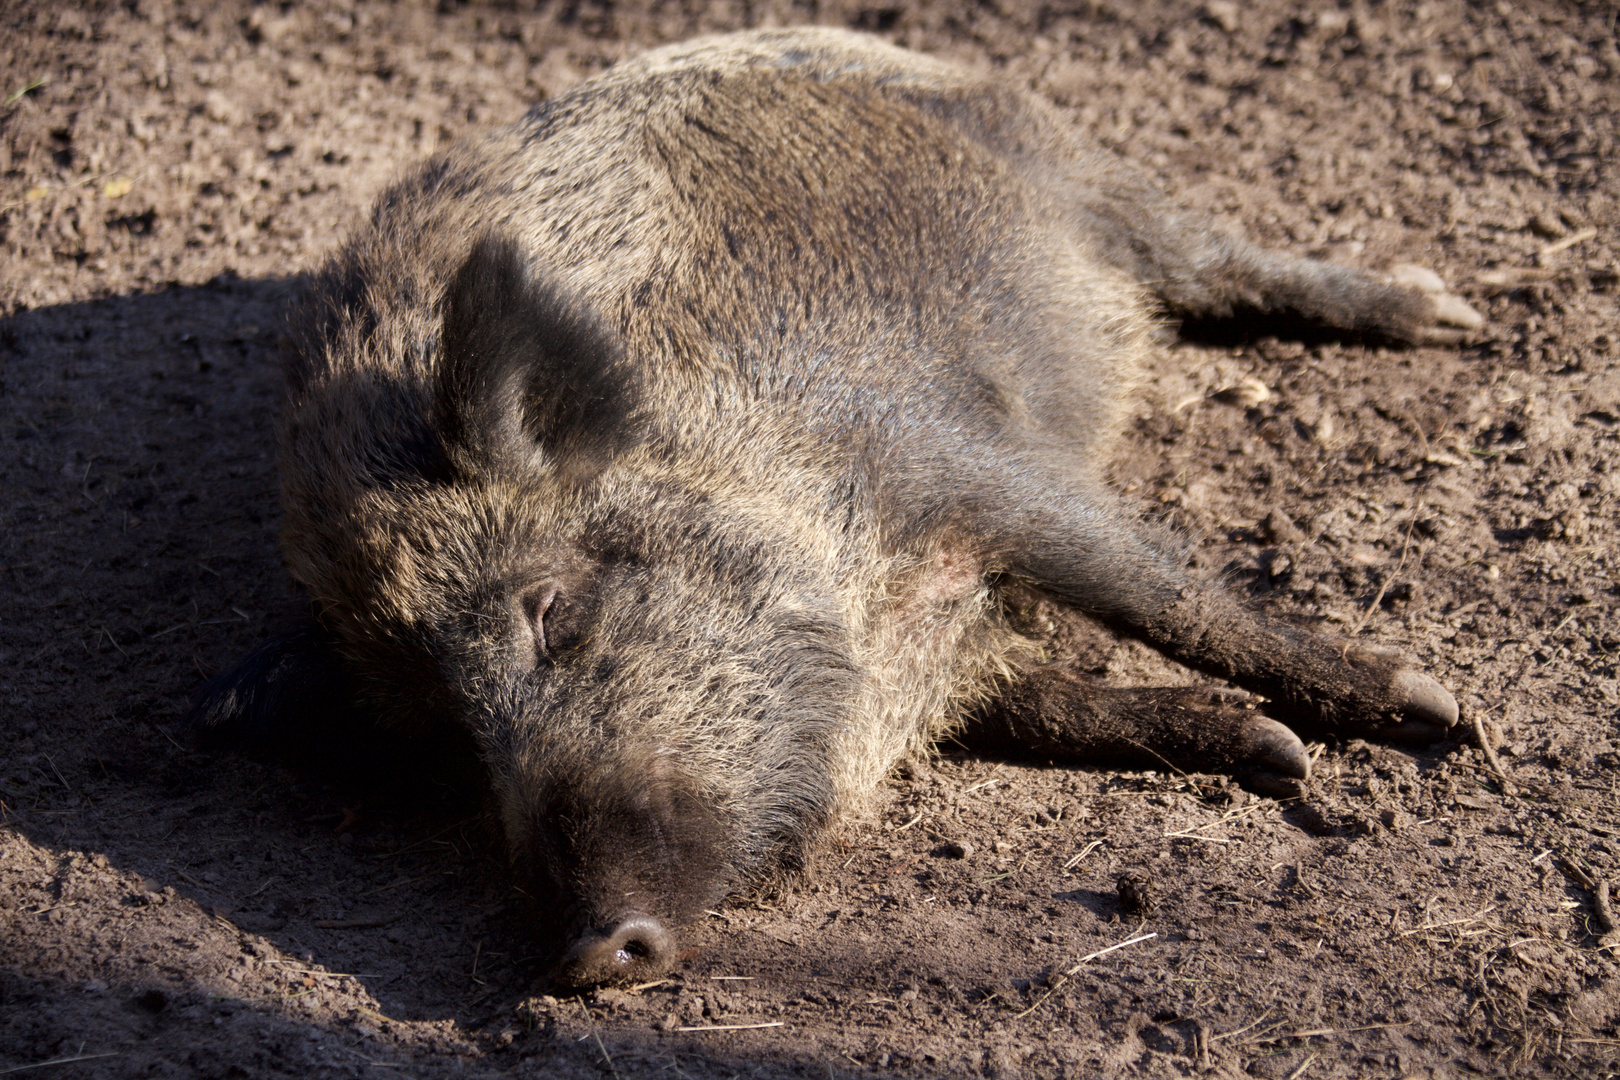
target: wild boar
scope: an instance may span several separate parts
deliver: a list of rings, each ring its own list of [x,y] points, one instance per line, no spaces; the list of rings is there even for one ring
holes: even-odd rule
[[[1481,319],[1434,279],[1424,288],[1260,249],[1167,200],[1131,166],[1083,142],[1052,107],[984,77],[846,31],[800,29],[708,38],[644,54],[410,170],[316,276],[294,320],[280,455],[286,563],[314,602],[310,625],[259,649],[203,690],[193,720],[211,743],[262,744],[348,723],[403,741],[437,724],[458,725],[476,743],[518,872],[571,916],[562,974],[577,984],[644,979],[668,964],[681,923],[722,896],[798,866],[834,819],[859,810],[896,762],[946,735],[1072,759],[1139,754],[1200,769],[1260,770],[1304,779],[1310,763],[1292,729],[1226,694],[1186,688],[1107,689],[1070,673],[1013,614],[1020,597],[1039,596],[1265,697],[1266,711],[1315,732],[1442,731],[1459,716],[1451,694],[1391,653],[1282,626],[1189,576],[1180,540],[1148,523],[1101,478],[1122,405],[1160,316],[1285,315],[1400,343],[1456,342]]]

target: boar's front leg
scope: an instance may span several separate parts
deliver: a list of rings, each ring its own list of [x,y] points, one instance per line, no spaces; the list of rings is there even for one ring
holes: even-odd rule
[[[1244,705],[1250,696],[1241,691],[1192,687],[1118,689],[1103,686],[1056,663],[1027,671],[996,700],[971,718],[961,737],[980,749],[1012,755],[1176,768],[1189,771],[1276,774],[1286,778],[1308,779],[1311,763],[1302,741],[1286,726]]]
[[[251,651],[203,687],[194,700],[186,724],[200,747],[276,757],[298,752],[318,736],[352,724],[355,712],[354,689],[334,643],[324,629],[312,621]]]
[[[1455,698],[1438,683],[1387,651],[1315,634],[1254,612],[1214,587],[1188,581],[1183,560],[1168,544],[1155,542],[1102,487],[1055,478],[1036,491],[1009,492],[1000,505],[1019,509],[999,515],[1008,571],[1054,599],[1139,638],[1181,662],[1270,698],[1272,711],[1312,734],[1434,737],[1458,721]],[[1137,692],[1120,697],[1046,673],[1045,683],[1025,691],[1050,706],[1061,696],[1074,702],[1065,708],[1097,718],[1099,734],[1086,736],[1105,750],[1122,735],[1150,746],[1158,738],[1179,755],[1203,752],[1224,764],[1236,753],[1284,758],[1269,765],[1287,773],[1291,752],[1224,706],[1199,705],[1185,693]],[[1023,468],[1020,487],[1045,470]],[[1196,735],[1198,716],[1211,730]],[[1038,741],[1045,738],[1032,729],[1026,733]]]

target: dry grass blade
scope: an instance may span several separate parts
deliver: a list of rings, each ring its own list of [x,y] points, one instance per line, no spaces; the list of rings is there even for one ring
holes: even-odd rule
[[[1401,1022],[1383,1023],[1343,1028],[1319,1028],[1288,1032],[1270,1032],[1244,1041],[1244,1045],[1251,1045],[1256,1043],[1292,1039],[1316,1038],[1357,1032],[1388,1029],[1410,1026],[1411,1020]]]
[[[1409,522],[1398,563],[1394,571],[1385,577],[1372,601],[1346,636],[1352,639],[1358,636],[1371,616],[1379,607],[1391,581],[1398,577],[1404,568],[1410,550],[1412,534],[1416,521],[1424,509],[1421,501],[1415,509]],[[1426,450],[1428,441],[1426,434],[1419,425],[1417,430]]]
[[[1288,1074],[1285,1080],[1296,1080],[1303,1075],[1308,1068],[1316,1059],[1319,1055],[1313,1052],[1304,1059],[1299,1066]]]
[[[1105,842],[1099,839],[1092,841],[1080,852],[1065,862],[1060,869],[1066,870],[1083,860],[1090,854],[1102,845]]]
[[[1271,1009],[1267,1009],[1254,1021],[1244,1027],[1220,1034],[1214,1035],[1209,1038],[1210,1043],[1235,1037],[1253,1029],[1266,1021]]]
[[[323,929],[333,929],[346,930],[383,928],[403,919],[403,914],[396,914],[391,916],[370,918],[350,919],[325,919],[315,920],[314,926]]]
[[[1476,711],[1472,717],[1471,722],[1476,741],[1485,757],[1490,770],[1501,784],[1504,794],[1513,794],[1515,790],[1502,765],[1486,729],[1483,714]]]
[[[752,1024],[720,1025],[696,1025],[675,1027],[675,1031],[685,1032],[702,1031],[731,1031],[775,1028],[784,1026],[784,1022],[777,1021]]]
[[[1206,840],[1223,843],[1234,842],[1232,841],[1198,835],[1199,831],[1204,829],[1232,823],[1252,815],[1260,810],[1266,804],[1260,803],[1253,803],[1236,810],[1228,811],[1216,820],[1182,830],[1162,834],[1162,838],[1180,838]]]
[[[1086,955],[1064,974],[1071,976],[1076,974],[1088,963],[1100,957],[1135,944],[1158,937],[1157,932],[1148,932]]]
[[[607,1052],[598,1032],[593,1028],[591,1033],[597,1044],[604,1060],[615,1078],[615,1080],[619,1080],[620,1074],[610,1054]]]
[[[1428,923],[1399,932],[1398,937],[1403,937],[1422,932],[1445,928],[1470,924],[1481,921],[1486,915],[1495,910],[1495,905],[1483,909],[1475,915],[1433,923]]]
[[[1076,974],[1088,963],[1100,957],[1131,945],[1157,937],[1156,931],[1139,935],[1084,956],[1071,968],[1062,974],[1039,999],[1028,1008],[1012,1018],[1016,1021],[1022,1019],[1035,1011],[1043,1004],[1071,977]]]
[[[25,1065],[11,1067],[0,1071],[0,1076],[8,1075],[56,1065],[100,1059],[115,1056],[121,1052],[112,1051],[86,1055],[73,1055]]]
[[[1547,245],[1540,249],[1538,254],[1542,257],[1547,257],[1563,251],[1596,238],[1599,231],[1594,227],[1588,227]]]

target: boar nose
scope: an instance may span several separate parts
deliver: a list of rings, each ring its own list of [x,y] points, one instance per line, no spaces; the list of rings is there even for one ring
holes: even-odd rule
[[[589,931],[574,943],[563,961],[562,978],[572,985],[583,987],[642,980],[661,974],[673,958],[674,948],[672,938],[656,918],[638,913],[626,916],[606,931]]]

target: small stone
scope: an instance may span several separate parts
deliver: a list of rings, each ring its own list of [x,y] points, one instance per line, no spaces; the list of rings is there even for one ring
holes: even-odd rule
[[[1326,9],[1316,13],[1312,21],[1312,31],[1315,37],[1331,40],[1337,38],[1348,32],[1352,20],[1348,13],[1335,9]]]
[[[1230,0],[1208,0],[1204,6],[1204,12],[1207,17],[1227,33],[1235,33],[1240,27],[1240,10],[1238,5]]]
[[[1529,221],[1529,227],[1535,234],[1544,239],[1558,239],[1567,234],[1568,230],[1559,217],[1551,213],[1545,211],[1535,214]]]
[[[208,118],[218,123],[229,124],[239,123],[241,117],[241,112],[237,105],[218,91],[207,94],[204,101],[204,110]]]
[[[1260,524],[1260,531],[1267,541],[1275,544],[1300,543],[1306,539],[1304,532],[1285,514],[1278,510],[1272,509]]]
[[[1151,912],[1154,906],[1151,887],[1146,875],[1136,871],[1126,871],[1116,878],[1116,893],[1121,909],[1128,914],[1142,915]]]
[[[1269,387],[1262,381],[1252,376],[1247,376],[1235,384],[1217,390],[1213,396],[1224,403],[1238,405],[1247,408],[1254,407],[1271,399],[1273,394]]]
[[[992,844],[992,850],[997,854],[1004,854],[1008,853],[1012,850],[1012,846],[1009,842],[998,840]]]

